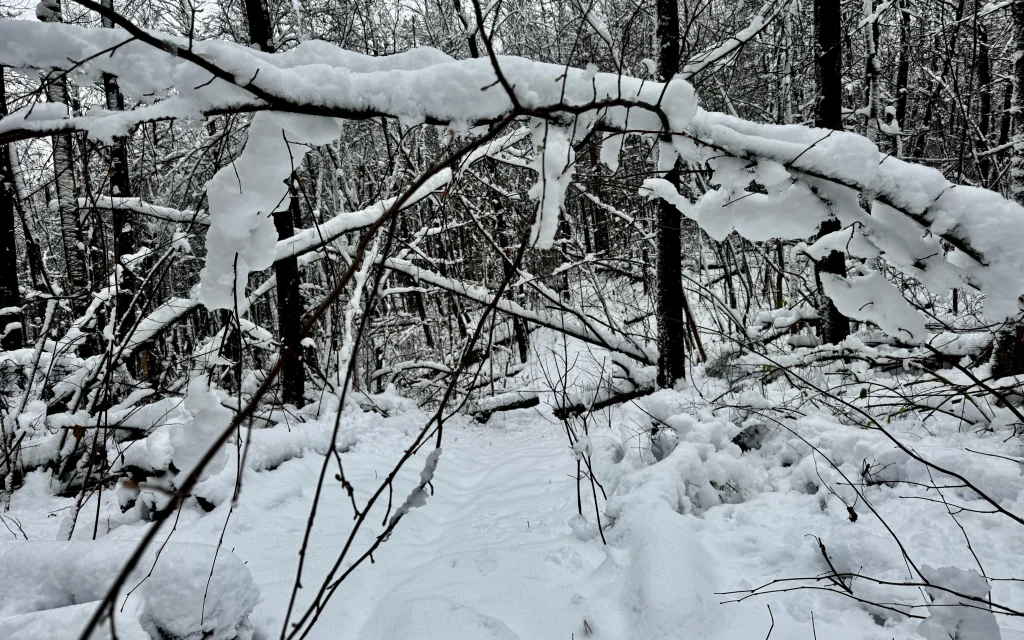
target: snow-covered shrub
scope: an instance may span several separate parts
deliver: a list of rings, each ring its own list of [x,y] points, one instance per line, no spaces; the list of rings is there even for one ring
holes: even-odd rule
[[[176,640],[247,640],[252,636],[247,617],[259,600],[259,591],[245,565],[230,552],[209,545],[169,542],[158,554],[156,549],[149,551],[125,584],[121,596],[115,605],[117,628],[149,632],[128,637],[172,638]],[[120,570],[121,563],[134,551],[135,542],[108,541],[88,542],[48,542],[27,541],[0,544],[0,629],[0,636],[7,638],[46,638],[53,640],[76,638],[85,619],[101,601]]]

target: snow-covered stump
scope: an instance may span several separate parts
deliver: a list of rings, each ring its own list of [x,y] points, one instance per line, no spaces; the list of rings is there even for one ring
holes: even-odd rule
[[[123,586],[115,605],[114,629],[121,640],[173,639],[178,640],[249,640],[253,634],[247,618],[259,600],[259,590],[244,562],[229,552],[205,544],[169,542],[161,551],[151,550]],[[56,542],[32,541],[0,544],[0,639],[76,639],[116,578],[124,560],[134,551],[135,541]],[[91,638],[111,637],[109,622],[104,622]]]

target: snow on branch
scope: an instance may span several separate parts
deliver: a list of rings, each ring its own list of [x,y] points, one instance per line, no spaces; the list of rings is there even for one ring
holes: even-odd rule
[[[70,79],[79,84],[97,83],[105,72],[118,77],[121,92],[143,105],[126,112],[103,112],[70,118],[49,114],[27,121],[21,113],[0,120],[0,132],[7,131],[10,139],[76,129],[105,141],[124,133],[135,123],[162,118],[201,118],[211,114],[268,109],[302,114],[349,118],[398,117],[408,124],[423,122],[467,124],[500,120],[513,110],[513,102],[497,81],[497,75],[489,59],[456,60],[433,48],[417,48],[396,55],[373,57],[355,53],[318,41],[307,41],[283,53],[267,54],[228,41],[190,41],[155,32],[84,28],[64,24],[0,21],[0,66],[67,71]],[[551,112],[584,108],[599,102],[616,102],[599,112],[601,123],[622,129],[628,118],[631,127],[661,129],[662,118],[653,108],[659,104],[674,128],[682,128],[697,109],[693,88],[681,79],[665,84],[543,63],[511,56],[497,56],[501,71],[514,89],[516,101],[523,109]]]
[[[681,78],[665,84],[505,56],[457,61],[436,50],[421,48],[390,56],[370,57],[311,40],[283,53],[267,54],[225,41],[194,42],[140,29],[119,17],[121,29],[86,29],[70,25],[16,21],[0,22],[0,65],[66,71],[72,80],[83,85],[98,81],[104,72],[118,77],[122,92],[139,104],[134,110],[67,117],[62,109],[18,112],[0,121],[0,137],[82,129],[103,140],[122,134],[133,124],[151,118],[196,118],[215,113],[256,111],[245,152],[233,168],[222,170],[209,185],[211,225],[200,299],[211,308],[229,307],[247,271],[268,267],[276,257],[276,237],[269,216],[286,196],[285,180],[308,145],[323,144],[339,134],[333,118],[395,116],[408,125],[424,122],[447,123],[457,130],[516,114],[535,117],[532,130],[538,149],[539,183],[534,192],[540,202],[534,236],[537,247],[550,246],[557,224],[557,211],[572,176],[572,141],[592,130],[653,133],[671,129],[675,146],[686,161],[711,165],[718,188],[707,193],[695,207],[680,207],[716,236],[734,230],[752,239],[775,237],[804,239],[819,221],[833,216],[860,237],[856,243],[932,288],[968,285],[987,294],[986,315],[995,320],[1015,315],[1024,286],[1018,275],[1024,261],[1024,208],[988,190],[950,184],[939,171],[884,156],[872,142],[858,135],[791,125],[764,125],[697,109],[693,88]],[[747,192],[749,172],[742,164],[712,159],[723,154],[749,163],[773,188],[768,194]],[[739,44],[755,34],[764,23],[757,20],[735,40]],[[860,197],[872,203],[869,212],[860,205]],[[650,184],[662,198],[664,185]]]
[[[935,290],[967,285],[986,293],[985,312],[992,320],[1001,320],[1019,313],[1018,298],[1024,294],[1024,282],[1018,276],[1024,265],[1024,208],[987,189],[950,184],[939,171],[882,154],[874,143],[859,135],[795,125],[766,125],[701,110],[683,133],[672,138],[683,159],[710,166],[714,173],[713,183],[721,186],[705,194],[691,216],[719,237],[731,229],[755,241],[770,237],[800,240],[807,237],[810,225],[832,215],[859,236],[850,247],[870,247],[869,257],[884,255],[889,263]],[[769,190],[768,196],[746,191],[751,181],[759,182]],[[871,203],[870,211],[863,210],[861,197]],[[718,159],[724,154],[732,160]]]
[[[640,348],[622,337],[606,333],[587,325],[567,321],[563,315],[550,314],[539,310],[530,310],[511,300],[498,299],[495,306],[498,310],[527,320],[541,326],[553,328],[567,335],[588,343],[627,355],[644,364],[651,364],[657,361],[657,354]],[[389,269],[407,274],[415,279],[485,305],[490,304],[494,298],[493,293],[482,287],[440,275],[417,266],[406,260],[396,259],[386,259],[382,263]]]
[[[82,209],[118,210],[130,212],[161,220],[180,223],[192,223],[205,226],[209,224],[208,218],[205,211],[181,210],[152,204],[137,197],[124,197],[99,195],[88,198],[78,198],[78,207]]]

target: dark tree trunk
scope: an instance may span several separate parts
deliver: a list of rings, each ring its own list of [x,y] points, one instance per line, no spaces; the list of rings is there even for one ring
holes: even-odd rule
[[[111,197],[127,198],[132,195],[131,191],[126,139],[122,137],[115,137],[110,148],[109,185]],[[116,208],[112,212],[114,259],[115,265],[120,265],[124,256],[134,254],[136,241],[131,218],[124,210]],[[117,311],[116,315],[119,326],[118,336],[122,336],[133,325],[133,320],[129,315],[129,308],[135,283],[131,270],[132,265],[128,265],[123,271],[118,283]],[[106,108],[111,111],[124,111],[124,101],[115,76],[103,74]],[[108,17],[102,17],[103,28],[113,29],[115,25]],[[112,0],[103,0],[103,5],[110,10],[114,9]]]
[[[900,45],[896,84],[897,97],[896,104],[896,118],[901,128],[906,127],[906,117],[908,98],[908,89],[910,58],[910,24],[911,18],[908,8],[908,0],[900,0],[899,8],[900,20]]]
[[[480,58],[479,51],[475,36],[475,29],[472,34],[469,33],[470,26],[466,15],[463,10],[460,0],[453,0],[454,7],[461,23],[466,33],[466,37],[470,55],[473,58]]]
[[[1010,186],[1012,197],[1019,203],[1024,202],[1024,141],[1020,140],[1024,129],[1024,83],[1024,3],[1013,3],[1012,8],[1014,51],[1010,53],[1013,60],[1013,75],[1014,91],[1012,101],[1013,124],[1015,139],[1011,157]],[[995,341],[992,359],[992,375],[997,378],[1024,373],[1024,325],[1018,322],[1009,325],[1000,332]]]
[[[281,372],[282,396],[283,402],[300,406],[304,403],[304,367],[301,355],[302,351],[298,341],[301,334],[301,317],[304,309],[300,291],[300,278],[296,257],[274,263],[277,282],[277,300],[279,329],[284,347],[295,347],[297,356],[286,362]],[[294,234],[293,221],[299,214],[299,204],[298,197],[293,186],[289,210],[275,213],[273,219],[280,239],[290,238]]]
[[[979,152],[988,151],[992,117],[992,79],[987,32],[984,26],[979,24],[977,28],[977,42],[978,48],[977,69],[979,88],[979,133],[981,138],[976,146]],[[979,159],[980,182],[982,186],[988,187],[991,164],[991,156],[985,155]],[[980,10],[980,6],[975,7]]]
[[[816,43],[815,72],[817,99],[815,114],[815,127],[842,130],[842,80],[841,69],[842,43],[841,36],[842,28],[840,3],[836,0],[814,0],[814,20]],[[833,251],[816,263],[815,274],[819,292],[819,330],[822,341],[831,344],[839,343],[849,335],[849,320],[836,309],[834,303],[821,291],[820,274],[827,273],[846,276],[845,256],[842,252]],[[817,237],[840,230],[841,223],[833,218],[822,223]]]
[[[283,348],[293,346],[300,355],[301,318],[303,313],[297,257],[292,256],[276,262],[274,266],[277,283],[277,304],[279,331]],[[251,43],[259,46],[262,51],[274,52],[272,29],[267,8],[262,0],[245,0],[245,5]],[[281,372],[282,401],[300,406],[304,403],[304,388],[305,372],[302,357],[293,357],[286,362]],[[289,180],[290,202],[287,210],[275,211],[272,215],[279,239],[290,238],[294,232],[294,221],[299,215],[299,201],[296,183],[297,178],[294,173]]]
[[[17,254],[15,231],[15,201],[17,197],[9,154],[6,146],[0,146],[0,337],[0,349],[9,350],[20,348],[23,343],[23,333],[21,328],[6,329],[13,323],[22,323],[22,312],[12,310],[21,307],[21,298],[18,281]],[[6,102],[4,68],[0,65],[0,119],[8,114]]]
[[[661,198],[658,206],[657,313],[659,360],[658,367],[658,384],[663,387],[671,387],[676,380],[685,377],[685,349],[686,331],[683,302],[681,256],[681,212],[674,206]],[[675,74],[679,65],[680,49],[680,38],[677,0],[657,0],[657,15],[658,71],[661,81],[668,82]],[[665,177],[677,190],[679,185],[679,161]]]
[[[610,247],[610,240],[608,230],[608,221],[607,212],[595,203],[590,201],[590,207],[593,213],[593,250],[598,253],[608,251]],[[602,199],[603,195],[601,178],[599,174],[604,171],[603,166],[599,161],[597,144],[591,144],[590,149],[590,160],[594,173],[594,178],[591,182],[590,190],[598,199]]]

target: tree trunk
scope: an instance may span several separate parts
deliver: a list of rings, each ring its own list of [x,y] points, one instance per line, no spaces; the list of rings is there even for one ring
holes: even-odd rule
[[[80,222],[73,171],[72,137],[68,135],[54,135],[52,139],[55,183],[61,230],[61,237],[65,260],[66,286],[65,295],[70,297],[73,316],[79,317],[88,303],[88,277],[85,256],[85,247]],[[44,79],[47,100],[52,103],[63,103],[70,108],[66,77],[62,74],[52,74]],[[61,9],[59,0],[46,0],[37,7],[37,17],[44,22],[61,22]]]
[[[910,26],[911,18],[908,8],[908,0],[900,0],[899,8],[900,22],[900,44],[896,83],[897,96],[895,110],[895,116],[897,123],[901,130],[897,137],[898,156],[903,157],[903,137],[902,130],[906,125],[906,120],[908,97],[908,90],[910,59],[911,48],[910,43]]]
[[[274,267],[277,283],[277,306],[279,330],[282,348],[294,347],[301,354],[300,340],[303,305],[300,290],[300,281],[297,257],[292,256],[275,262]],[[245,5],[250,41],[266,52],[274,52],[272,30],[268,11],[262,0],[245,0]],[[305,372],[302,357],[293,357],[286,362],[281,373],[282,401],[299,406],[304,403],[304,388]],[[296,182],[298,177],[294,174],[290,178],[289,190],[291,194],[289,206],[286,210],[273,212],[272,215],[279,239],[290,238],[294,232],[294,219],[299,216],[299,201]]]
[[[685,346],[686,330],[683,305],[681,254],[681,212],[673,205],[660,198],[658,208],[658,247],[657,270],[658,284],[656,297],[659,358],[658,369],[658,384],[663,387],[671,387],[676,380],[685,377]],[[668,82],[675,74],[679,65],[680,49],[680,38],[677,0],[657,0],[657,14],[658,70],[661,81]],[[677,190],[679,185],[679,160],[665,177]]]
[[[977,148],[979,152],[988,152],[992,115],[992,80],[987,33],[985,26],[978,24],[978,44],[979,48],[977,62],[979,89],[979,131],[981,138],[978,142]],[[985,187],[989,187],[989,178],[991,166],[991,158],[988,154],[979,159],[980,184]]]
[[[13,328],[14,323],[22,323],[22,312],[14,309],[20,308],[21,298],[18,281],[17,254],[15,231],[15,200],[17,196],[10,159],[6,148],[0,148],[0,350],[11,350],[20,348],[23,343],[23,333],[21,328]],[[0,119],[8,114],[6,102],[4,68],[0,65]]]
[[[1024,3],[1014,3],[1011,8],[1012,13],[1014,50],[1009,57],[1013,62],[1013,78],[1014,88],[1011,113],[1013,114],[1013,142],[1010,171],[1010,188],[1012,196],[1019,203],[1024,203],[1024,107],[1024,37]],[[1024,373],[1024,325],[1016,322],[1000,331],[995,341],[992,359],[992,375],[996,378]]]
[[[131,196],[130,178],[127,153],[127,142],[125,137],[114,137],[113,143],[110,147],[109,185],[111,198],[126,198]],[[129,215],[123,209],[115,208],[112,213],[114,260],[115,267],[122,264],[122,257],[135,253],[135,238]],[[127,313],[132,297],[131,291],[134,287],[132,274],[128,268],[123,268],[118,283],[118,292],[116,314],[118,325],[118,335],[122,336],[134,323]],[[105,95],[106,108],[110,111],[124,111],[124,101],[115,76],[104,74],[102,79]],[[103,28],[114,29],[114,23],[105,15],[102,20]],[[102,4],[110,10],[114,9],[113,0],[103,0]]]
[[[301,346],[297,343],[301,332],[301,317],[304,309],[299,286],[300,280],[297,259],[291,258],[274,263],[277,282],[277,303],[279,330],[284,347],[294,346],[297,355],[286,362],[281,372],[282,402],[301,406],[304,402],[304,369]],[[298,196],[293,185],[289,209],[272,215],[280,239],[290,238],[294,234],[293,221],[299,215],[299,203]]]
[[[865,31],[865,44],[867,53],[865,62],[866,110],[866,120],[865,135],[869,140],[876,141],[879,132],[878,95],[878,79],[877,44],[879,40],[880,32],[879,22],[876,17]],[[864,9],[865,19],[874,14],[875,7],[875,0],[864,0]],[[836,21],[836,30],[841,29],[841,22]]]
[[[842,120],[841,31],[842,26],[840,4],[837,0],[814,0],[814,23],[817,48],[815,60],[815,75],[818,98],[815,113],[815,127],[843,130]],[[823,342],[833,344],[840,342],[849,335],[849,320],[836,309],[833,302],[823,293],[820,282],[820,273],[827,273],[846,276],[845,255],[838,251],[833,251],[815,264],[815,275],[818,286],[819,333]],[[841,229],[840,221],[833,218],[822,223],[817,238]]]

